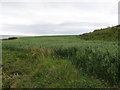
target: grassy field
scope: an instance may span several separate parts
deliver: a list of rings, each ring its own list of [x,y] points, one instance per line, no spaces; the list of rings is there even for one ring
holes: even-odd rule
[[[119,76],[120,74],[119,70],[120,66],[120,61],[118,58],[118,45],[117,41],[112,41],[90,40],[84,40],[79,38],[81,37],[77,36],[44,36],[40,37],[29,37],[21,38],[14,40],[3,40],[3,48],[2,46],[3,52],[3,88],[96,88],[115,87],[119,87],[120,85],[120,80]]]

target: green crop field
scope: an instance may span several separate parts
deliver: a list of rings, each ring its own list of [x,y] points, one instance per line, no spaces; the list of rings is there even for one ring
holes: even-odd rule
[[[120,87],[120,76],[119,78],[120,72],[120,61],[118,57],[118,42],[116,41],[94,40],[85,40],[80,38],[80,36],[43,36],[39,37],[24,37],[13,40],[3,40],[2,44],[3,70],[3,88],[97,88]]]

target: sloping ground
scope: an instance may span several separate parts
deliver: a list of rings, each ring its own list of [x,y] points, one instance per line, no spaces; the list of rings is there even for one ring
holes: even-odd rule
[[[86,40],[103,40],[112,41],[110,40],[115,41],[119,40],[118,39],[118,30],[120,30],[120,25],[112,27],[109,27],[104,29],[96,30],[93,32],[87,33],[80,35],[80,38]]]
[[[43,87],[50,88],[48,87],[56,88],[61,87],[59,88],[66,87],[64,88],[91,87],[100,87],[98,88],[110,86],[111,87],[115,87],[119,86],[119,80],[120,82],[119,73],[119,68],[120,62],[118,58],[118,54],[117,51],[118,49],[117,42],[98,41],[88,41],[82,40],[79,38],[75,36],[52,36],[50,37],[32,37],[20,38],[20,40],[3,40],[3,87],[6,88],[24,88],[28,87],[30,88],[34,87],[35,88]]]

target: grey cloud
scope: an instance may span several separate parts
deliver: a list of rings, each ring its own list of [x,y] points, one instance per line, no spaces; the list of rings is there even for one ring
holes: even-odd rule
[[[78,12],[81,10],[92,13],[94,17],[97,17],[93,14],[97,12],[101,14],[102,13],[106,14],[106,8],[110,8],[112,4],[101,2],[97,3],[99,2],[54,2],[50,2],[47,0],[49,2],[15,2],[16,0],[13,0],[13,2],[5,2],[2,0],[2,8],[4,12],[3,15],[8,15],[10,18],[10,16],[15,17],[19,15],[19,13],[21,18],[23,14],[24,19],[25,18],[28,18],[25,16],[29,16],[29,13],[25,13],[28,11],[26,10],[32,10],[30,11],[37,10],[35,11],[40,12],[39,8],[43,8],[44,11],[44,8],[61,8],[59,9],[63,10],[67,8],[72,8]],[[84,28],[84,27],[89,26],[97,27],[106,26],[111,26],[111,22],[105,21],[102,22],[109,22],[107,23],[91,23],[88,19],[88,22],[66,22],[59,24],[41,24],[35,23],[35,25],[4,25],[3,28],[4,32],[12,32],[16,33],[35,34],[78,34],[87,32],[92,31],[92,30]],[[23,10],[27,11],[23,13],[22,10]],[[72,27],[76,27],[77,28],[72,28]],[[24,1],[28,1],[30,0],[26,0]],[[82,12],[80,15],[82,16]],[[116,14],[116,12],[114,9],[113,12],[114,10]],[[112,14],[111,12],[110,14]],[[33,17],[35,17],[34,15]],[[19,1],[21,0],[18,0]],[[23,1],[25,0],[22,0]],[[8,12],[9,11],[11,12]],[[89,15],[88,16],[89,18]]]
[[[88,29],[87,29],[83,27],[89,26],[93,26],[94,28],[94,25],[100,27],[100,25],[107,25],[109,24],[104,24],[100,23],[99,25],[99,23],[93,24],[95,23],[91,24],[86,22],[87,23],[83,22],[85,23],[81,22],[77,23],[78,22],[74,23],[73,22],[69,23],[55,24],[45,24],[41,25],[43,24],[28,25],[4,25],[3,30],[7,32],[7,31],[12,32],[18,33],[19,35],[19,33],[30,34],[39,34],[37,35],[46,34],[79,34],[87,32],[89,32],[92,30]],[[74,26],[73,28],[71,27]]]
[[[69,8],[69,7],[85,10],[89,10],[87,11],[91,10],[96,11],[99,9],[106,7],[106,8],[110,6],[110,4],[108,4],[101,2],[102,3],[98,2],[100,3],[96,2],[87,2],[89,3],[85,2],[51,2],[47,1],[49,2],[2,2],[2,6],[5,7],[9,7],[13,8],[17,7],[16,8],[22,7],[26,7],[30,8],[28,7],[37,8],[41,8],[42,7],[47,8],[51,8],[49,7],[54,8]]]
[[[110,26],[110,24],[108,23],[103,23],[105,22],[101,23],[102,22],[97,23],[93,22],[95,23],[91,22],[69,22],[60,24],[62,26],[72,26],[70,25],[75,26],[73,25],[78,26]]]

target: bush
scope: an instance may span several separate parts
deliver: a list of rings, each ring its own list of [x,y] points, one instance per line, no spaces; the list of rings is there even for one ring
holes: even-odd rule
[[[11,37],[7,39],[10,39],[8,40],[18,39],[18,37]]]

